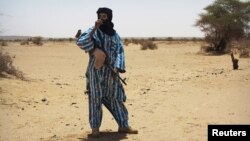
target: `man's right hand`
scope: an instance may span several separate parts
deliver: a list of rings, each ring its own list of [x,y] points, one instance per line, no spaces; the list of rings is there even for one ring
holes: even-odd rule
[[[100,26],[100,25],[104,24],[103,23],[101,19],[98,19],[95,23],[95,29],[99,28]]]
[[[94,29],[90,32],[90,41],[92,38],[94,33],[100,26],[100,25],[104,24],[103,23],[101,19],[98,19],[95,23]]]

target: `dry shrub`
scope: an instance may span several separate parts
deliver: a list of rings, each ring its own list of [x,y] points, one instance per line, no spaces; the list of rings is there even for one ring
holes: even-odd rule
[[[164,40],[169,41],[173,41],[174,40],[173,37],[168,37]]]
[[[17,77],[18,78],[22,80],[26,80],[25,79],[23,74],[24,73],[16,69],[13,65],[13,60],[11,56],[7,53],[3,53],[3,49],[1,47],[0,52],[0,77],[4,77],[6,73],[7,74],[12,75]]]
[[[7,46],[8,45],[6,41],[1,41],[1,46]]]
[[[69,43],[70,42],[74,41],[74,38],[68,38]]]
[[[142,40],[140,43],[142,47],[141,46],[141,50],[151,49],[152,50],[157,49],[157,47],[155,43],[152,42],[154,41],[146,40]]]
[[[227,53],[230,51],[225,50],[221,52],[216,51],[215,48],[216,47],[214,47],[210,44],[209,44],[206,42],[202,42],[200,49],[200,52],[199,50],[198,54],[203,55],[210,55],[208,56],[212,55],[210,56],[217,55],[215,56],[219,55],[222,55]]]
[[[191,38],[190,40],[194,42],[198,41],[199,40],[195,37]]]
[[[150,49],[152,50],[157,49],[157,45],[152,41],[156,40],[155,38],[143,39],[138,39],[132,38],[130,39],[125,39],[123,40],[123,44],[127,46],[127,45],[131,43],[136,44],[140,44],[141,46],[141,50],[145,50]]]
[[[123,44],[126,45],[131,44],[129,43],[136,44],[142,44],[140,43],[144,41],[144,39],[128,38],[127,38],[123,40]]]
[[[32,40],[33,44],[41,46],[42,45],[43,45],[42,41],[42,37],[36,37],[32,38]]]
[[[27,40],[23,40],[25,41],[21,41],[20,45],[29,45],[29,41]]]
[[[124,39],[123,42],[124,45],[127,46],[128,46],[129,43],[131,43],[131,40],[129,39]]]
[[[214,48],[210,46],[206,45],[202,45],[200,49],[201,54],[202,53],[206,53],[214,51]]]
[[[132,38],[130,41],[131,43],[136,44],[142,44],[140,43],[144,40],[142,39],[140,39]]]

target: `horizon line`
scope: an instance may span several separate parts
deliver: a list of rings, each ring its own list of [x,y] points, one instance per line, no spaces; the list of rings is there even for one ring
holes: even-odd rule
[[[121,38],[154,38],[158,39],[167,38],[173,38],[175,39],[178,38],[176,39],[181,38],[205,38],[201,36],[124,36],[122,37],[121,35]],[[10,37],[8,38],[13,37],[28,38],[36,37],[49,38],[61,39],[70,38],[76,38],[72,36],[73,37],[55,37],[43,36],[35,35],[37,36],[23,35],[0,35],[0,39],[4,38],[5,36],[5,38],[8,37],[6,38]]]

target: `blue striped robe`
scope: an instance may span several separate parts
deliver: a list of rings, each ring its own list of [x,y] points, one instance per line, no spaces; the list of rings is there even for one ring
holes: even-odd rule
[[[101,69],[98,70],[94,68],[94,65],[95,59],[93,55],[93,51],[96,46],[102,47],[108,55],[111,66],[121,71],[121,72],[125,72],[125,68],[124,51],[121,39],[117,33],[114,34],[116,35],[110,36],[104,34],[101,30],[97,29],[93,35],[92,39],[90,38],[90,34],[93,29],[94,28],[90,28],[79,37],[76,43],[83,50],[89,53],[89,61],[86,74],[87,78],[87,89],[89,90],[90,94],[93,99],[104,97],[108,97],[112,99],[116,99],[120,101],[126,101],[126,97],[124,91],[124,89],[119,79],[112,74],[108,67],[104,65]]]

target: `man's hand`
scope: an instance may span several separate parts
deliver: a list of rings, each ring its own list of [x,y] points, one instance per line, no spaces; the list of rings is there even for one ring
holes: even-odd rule
[[[103,23],[101,19],[98,19],[95,23],[94,29],[91,31],[90,35],[90,39],[92,39],[94,33],[100,26],[100,25],[104,24]]]
[[[95,29],[99,28],[100,26],[101,24],[102,26],[103,22],[101,19],[98,19],[95,23]]]
[[[97,48],[96,47],[93,54],[95,58],[94,68],[95,66],[96,69],[100,69],[103,65],[105,61],[106,56],[104,52],[101,50]]]

